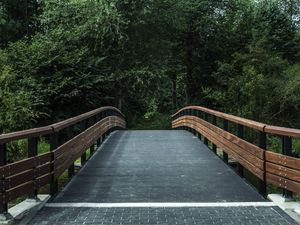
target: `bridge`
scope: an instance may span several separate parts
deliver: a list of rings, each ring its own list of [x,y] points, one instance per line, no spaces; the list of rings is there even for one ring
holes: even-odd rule
[[[300,160],[293,155],[293,140],[300,138],[300,130],[273,126],[245,119],[198,106],[190,106],[182,109],[172,116],[172,130],[140,131],[126,130],[126,119],[124,113],[113,107],[103,107],[58,123],[34,129],[0,135],[0,225],[12,221],[21,224],[133,224],[263,224],[293,225],[298,223],[274,203],[266,198],[271,191],[279,190],[285,199],[297,198],[300,188]],[[13,221],[10,206],[25,199],[38,202],[39,192],[46,187],[51,197],[43,207],[30,217]],[[7,156],[10,144],[19,140],[26,140],[28,153],[26,159],[9,163]],[[282,147],[282,151],[276,153],[269,148],[271,135],[277,137]],[[49,144],[49,152],[40,154],[39,150],[41,139]],[[67,176],[69,180],[65,186],[59,185],[62,178]],[[80,158],[80,169],[78,169],[78,158]]]

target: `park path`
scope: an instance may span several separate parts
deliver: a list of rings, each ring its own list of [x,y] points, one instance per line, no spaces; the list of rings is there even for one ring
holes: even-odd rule
[[[33,225],[90,224],[94,225],[103,224],[121,224],[144,225],[157,224],[164,225],[205,224],[229,224],[236,225],[243,224],[286,225],[297,224],[280,209],[264,199],[257,191],[240,177],[229,167],[224,163],[193,135],[185,131],[173,130],[171,131],[118,131],[113,133],[80,171],[53,201],[45,206],[29,223]]]

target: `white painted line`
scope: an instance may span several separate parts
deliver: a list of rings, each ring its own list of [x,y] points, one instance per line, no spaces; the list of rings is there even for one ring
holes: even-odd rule
[[[155,208],[164,208],[171,207],[169,208],[192,207],[245,207],[249,206],[258,207],[260,206],[265,207],[269,207],[276,206],[276,204],[272,202],[217,202],[215,203],[48,203],[47,202],[46,207],[67,207],[100,208],[150,208],[148,207]]]

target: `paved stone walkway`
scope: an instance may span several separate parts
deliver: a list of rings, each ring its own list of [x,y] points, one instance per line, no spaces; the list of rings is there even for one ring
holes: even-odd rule
[[[34,220],[29,224],[34,225],[80,225],[84,224],[97,225],[152,225],[237,225],[296,225],[296,223],[281,210],[276,207],[219,207],[217,208],[63,208],[44,208]]]
[[[53,203],[137,203],[150,202],[154,203],[199,202],[266,202],[263,198],[249,185],[215,155],[201,142],[187,131],[121,131],[114,133],[55,199]],[[41,210],[38,214],[30,223],[31,224],[127,224],[137,225],[142,224],[219,224],[270,224],[279,225],[296,224],[282,211],[276,207],[186,207],[182,208],[166,207],[150,207],[134,208],[130,207],[118,208],[88,207],[53,207],[48,206]]]

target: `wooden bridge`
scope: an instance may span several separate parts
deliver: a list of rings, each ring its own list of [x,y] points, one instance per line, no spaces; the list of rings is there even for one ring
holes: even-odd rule
[[[266,199],[269,190],[281,190],[285,198],[297,197],[300,192],[300,159],[293,156],[293,139],[300,139],[300,130],[271,126],[198,106],[190,106],[182,109],[172,116],[172,130],[162,131],[135,131],[125,130],[126,126],[125,116],[115,107],[103,107],[73,118],[49,126],[7,134],[0,135],[0,220],[10,220],[9,204],[21,199],[27,198],[38,201],[39,190],[48,186],[51,199],[33,218],[27,219],[27,224],[144,224],[273,224],[284,225],[297,223],[275,204]],[[28,158],[15,162],[7,162],[7,149],[14,141],[27,139],[28,149]],[[269,148],[270,136],[275,136],[281,141],[282,152],[276,153]],[[39,144],[41,140],[48,142],[50,147],[47,153],[39,154]],[[58,184],[60,180],[67,172],[70,182],[60,190]],[[74,167],[75,161],[81,157],[82,168],[76,173]],[[16,222],[25,224],[24,220]]]

